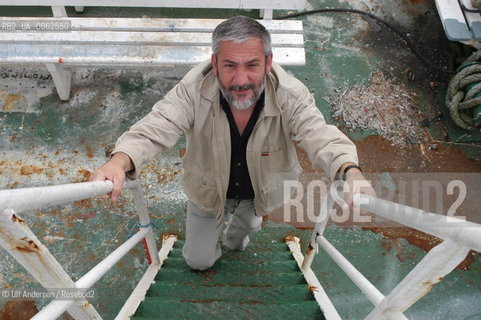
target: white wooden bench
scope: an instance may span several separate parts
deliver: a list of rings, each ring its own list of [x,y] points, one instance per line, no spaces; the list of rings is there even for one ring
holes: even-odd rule
[[[305,10],[309,5],[307,0],[17,0],[2,0],[0,6],[45,6],[52,7],[54,17],[62,17],[67,16],[64,6],[73,6],[77,12],[83,12],[85,7],[129,7],[184,8],[200,8],[223,9],[257,9],[261,10],[261,17],[268,19],[273,19],[273,10]]]
[[[436,0],[436,6],[445,31],[446,35],[449,40],[464,42],[475,41],[481,40],[481,13],[468,12],[475,9],[471,4],[471,0]],[[462,9],[463,5],[466,9]]]
[[[80,1],[55,0],[47,1],[3,0],[1,5],[38,5],[53,6],[53,11],[58,16],[49,18],[18,17],[0,17],[0,64],[15,63],[46,65],[53,78],[60,99],[68,101],[70,94],[72,66],[131,66],[194,65],[211,57],[211,33],[223,19],[128,18],[107,18],[67,17],[63,5],[108,6],[132,6],[157,7],[170,5],[174,7],[187,7],[188,3],[182,1],[164,0],[158,3],[153,1],[119,0],[96,1],[92,0]],[[259,21],[271,32],[274,60],[281,65],[305,65],[305,56],[302,21],[263,19]],[[242,0],[230,0],[192,1],[191,6],[206,7],[218,5],[217,8],[258,8],[265,2],[264,8],[272,8],[275,3],[284,4],[279,8],[285,8],[290,1],[290,8],[302,9],[297,6],[305,0],[289,0],[264,1]]]

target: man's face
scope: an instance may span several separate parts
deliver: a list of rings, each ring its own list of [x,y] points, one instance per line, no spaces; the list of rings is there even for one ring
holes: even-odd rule
[[[264,87],[264,81],[266,74],[270,71],[272,64],[272,55],[265,56],[263,50],[263,44],[261,39],[257,38],[252,38],[241,43],[235,43],[232,41],[224,41],[220,43],[220,49],[218,54],[212,56],[212,65],[220,84],[222,93],[231,106],[237,109],[242,110],[254,105],[262,92]]]

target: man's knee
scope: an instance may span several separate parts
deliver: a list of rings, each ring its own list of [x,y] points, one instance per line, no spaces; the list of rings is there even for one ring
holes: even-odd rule
[[[219,259],[220,255],[217,250],[211,253],[213,254],[206,254],[206,252],[197,252],[191,253],[184,245],[183,252],[183,256],[186,262],[192,269],[199,270],[203,271],[213,266],[218,259]]]
[[[251,231],[257,231],[261,230],[262,223],[263,221],[262,217],[258,217],[256,216],[255,218],[250,220],[249,226]]]
[[[185,258],[186,263],[193,269],[203,271],[213,266],[216,261],[215,259],[207,259],[197,258],[195,259]]]
[[[253,217],[249,219],[245,219],[241,222],[236,221],[232,223],[232,227],[237,229],[241,229],[248,233],[257,231],[261,230],[262,222],[262,218],[260,217]]]

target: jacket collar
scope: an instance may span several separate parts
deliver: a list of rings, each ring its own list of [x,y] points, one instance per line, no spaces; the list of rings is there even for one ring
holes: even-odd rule
[[[278,104],[276,94],[277,85],[278,83],[277,78],[273,72],[270,72],[267,76],[265,88],[265,105],[263,109],[264,116],[278,116],[281,114],[281,110]],[[219,101],[219,97],[220,89],[218,81],[216,76],[211,68],[206,74],[201,83],[200,88],[200,94],[206,99],[210,101]],[[203,63],[207,63],[207,61]],[[210,60],[208,63],[210,64]]]

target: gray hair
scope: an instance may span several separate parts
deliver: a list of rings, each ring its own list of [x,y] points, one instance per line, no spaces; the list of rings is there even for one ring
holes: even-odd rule
[[[236,43],[241,43],[248,40],[253,37],[261,39],[263,42],[263,51],[266,56],[272,54],[271,39],[270,35],[266,28],[256,20],[243,16],[235,16],[224,21],[216,27],[212,35],[212,46],[213,54],[218,54],[220,49],[220,42],[225,41],[232,41]]]

